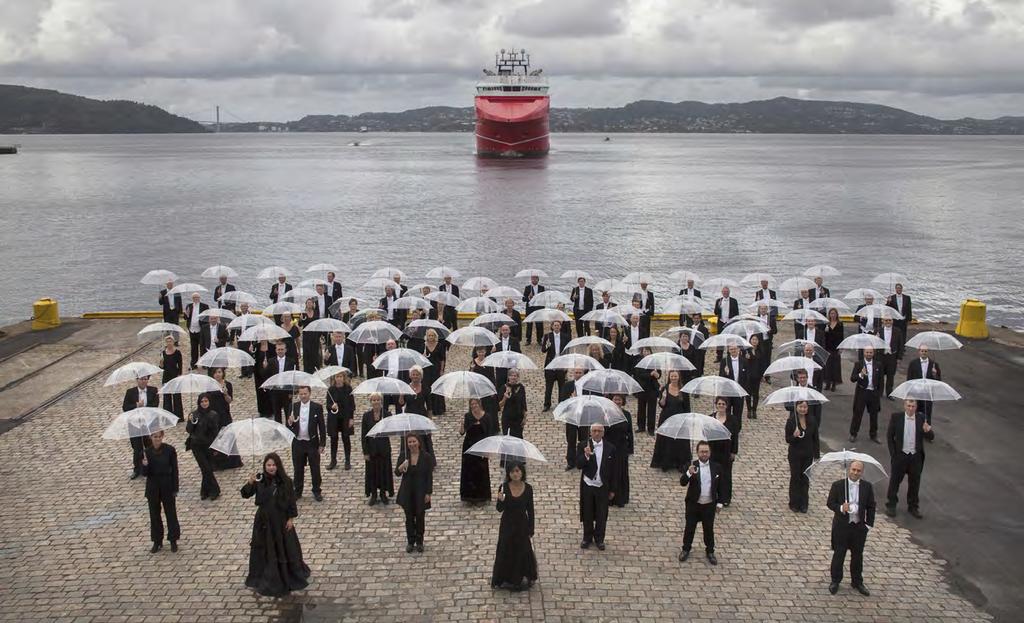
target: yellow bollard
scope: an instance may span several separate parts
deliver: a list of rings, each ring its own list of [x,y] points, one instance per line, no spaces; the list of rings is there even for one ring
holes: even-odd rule
[[[983,339],[987,338],[989,334],[986,321],[986,305],[982,302],[975,299],[968,299],[962,302],[960,310],[960,317],[956,329],[956,334],[963,337],[972,338]]]
[[[55,328],[60,325],[59,311],[57,301],[49,298],[43,298],[36,301],[33,306],[32,330],[43,330]]]
[[[718,334],[718,317],[712,314],[708,316],[708,328],[710,335],[714,335]]]

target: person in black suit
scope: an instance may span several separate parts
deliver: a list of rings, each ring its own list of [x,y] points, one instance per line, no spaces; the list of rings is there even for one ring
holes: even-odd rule
[[[917,402],[912,399],[905,399],[903,412],[893,413],[887,431],[887,439],[891,462],[890,477],[887,495],[886,514],[895,517],[899,489],[904,477],[908,477],[907,500],[909,513],[917,519],[923,518],[919,508],[919,491],[925,457],[923,439],[934,440],[934,431],[923,415],[918,410]]]
[[[443,317],[437,319],[452,330],[458,329],[458,314],[455,306],[443,306]],[[447,292],[457,297],[460,297],[460,290],[458,286],[452,283],[452,276],[444,276],[444,282],[439,286],[439,290]]]
[[[214,299],[218,307],[225,309],[234,313],[236,306],[234,302],[226,301],[222,303],[220,300],[223,295],[228,292],[235,291],[236,287],[232,284],[228,283],[228,277],[222,274],[219,278],[219,283],[215,289],[214,294]]]
[[[884,372],[883,365],[874,358],[874,349],[869,347],[864,350],[862,360],[856,362],[851,373],[850,381],[855,384],[855,390],[849,442],[856,442],[862,420],[864,409],[868,411],[870,422],[869,435],[872,441],[880,443],[877,436],[878,424],[878,413],[880,409],[880,397],[884,382]]]
[[[126,390],[122,405],[122,412],[144,407],[159,407],[159,393],[156,387],[149,387],[149,376],[137,378],[135,386]],[[130,476],[131,481],[136,479],[142,472],[143,449],[151,444],[148,436],[143,437],[133,437],[129,438],[133,454],[133,470]]]
[[[540,342],[541,349],[545,356],[545,366],[544,374],[545,380],[544,411],[550,411],[551,405],[552,388],[557,384],[560,393],[565,379],[565,370],[548,370],[546,366],[556,357],[560,355],[568,342],[561,330],[561,321],[556,320],[551,323],[551,331],[543,336]]]
[[[524,287],[522,300],[526,305],[526,316],[543,308],[529,305],[529,302],[532,298],[545,291],[545,287],[539,284],[539,277],[535,275],[530,278],[530,284]],[[530,345],[533,333],[535,330],[539,343],[543,334],[543,322],[535,322],[533,323],[527,323],[525,332],[526,340],[526,345]]]
[[[808,309],[810,304],[813,299],[810,294],[808,289],[802,289],[799,291],[800,297],[794,300],[792,307],[794,310],[799,309]],[[794,320],[794,334],[796,339],[804,339],[805,331],[805,326],[803,322],[798,320]]]
[[[680,485],[688,487],[685,497],[685,523],[683,543],[678,559],[681,563],[688,559],[698,523],[702,525],[703,536],[708,562],[713,565],[717,564],[715,553],[714,520],[717,513],[722,507],[722,469],[719,464],[710,461],[711,451],[708,441],[700,441],[697,446],[698,460],[694,461],[680,477]]]
[[[327,293],[330,297],[332,301],[339,301],[343,296],[343,289],[341,283],[336,281],[336,275],[332,270],[326,273],[327,289]]]
[[[801,339],[811,342],[813,342],[818,345],[824,347],[824,329],[820,327],[817,321],[813,319],[808,319],[800,323],[802,326],[801,331],[802,335]]]
[[[577,337],[581,337],[585,335],[590,335],[590,327],[589,322],[582,321],[581,317],[592,310],[594,308],[593,291],[590,287],[587,287],[585,278],[581,277],[577,280],[578,285],[572,289],[570,296],[573,305],[572,310],[575,321],[576,333]]]
[[[162,307],[162,321],[176,325],[178,325],[183,309],[182,299],[180,294],[176,294],[170,297],[166,294],[174,287],[173,281],[167,281],[165,289],[160,290],[158,301]]]
[[[576,460],[578,453],[578,445],[587,439],[587,428],[565,423],[566,452],[566,464],[565,471],[576,469]],[[571,371],[571,378],[563,383],[558,390],[558,402],[560,403],[583,394],[576,390],[576,383],[585,373],[584,368],[576,367]]]
[[[862,570],[863,566],[863,552],[868,531],[874,524],[876,504],[872,484],[861,478],[864,467],[862,461],[852,461],[848,468],[848,477],[833,482],[827,500],[827,508],[834,513],[831,532],[831,544],[833,551],[830,573],[831,579],[829,593],[836,594],[843,576],[843,568],[847,551],[851,553],[850,568],[852,586],[865,597],[871,595],[863,582]]]
[[[704,321],[701,313],[697,312],[690,315],[689,327],[694,329],[695,333],[691,341],[697,348],[696,360],[694,364],[697,369],[698,376],[704,375],[705,370],[706,350],[699,348],[701,342],[710,336],[710,330]],[[697,333],[701,334],[698,337]]]
[[[511,318],[516,323],[510,326],[511,335],[517,342],[521,341],[522,333],[522,315],[515,307],[515,301],[511,298],[506,298],[504,301],[504,308],[500,311]]]
[[[811,428],[813,431],[813,444],[814,458],[820,457],[820,429],[823,411],[823,404],[810,404],[808,416],[814,422]],[[802,369],[795,372],[793,376],[797,386],[813,388],[807,369]],[[795,411],[795,403],[790,403],[784,406],[789,411],[792,417]],[[816,370],[815,377],[821,372]]]
[[[721,291],[721,297],[716,300],[714,307],[714,313],[717,319],[716,332],[719,334],[723,333],[725,326],[733,319],[739,315],[739,310],[738,301],[734,298],[730,296],[730,289],[724,286]],[[723,350],[720,348],[716,350],[716,363],[721,361]]]
[[[297,370],[297,364],[295,359],[287,355],[287,347],[283,339],[275,343],[275,355],[267,358],[263,373],[263,378],[268,379],[272,376],[279,373],[292,370]],[[275,421],[282,423],[282,416],[286,416],[290,410],[291,394],[288,390],[271,390],[272,412]]]
[[[787,457],[790,469],[789,496],[789,510],[796,512],[807,513],[809,504],[808,493],[809,482],[805,473],[815,459],[815,445],[814,441],[817,430],[817,422],[810,415],[810,404],[806,401],[798,401],[794,406],[792,417],[787,418],[784,437],[788,445]]]
[[[877,335],[881,326],[881,319],[876,316],[873,317],[870,324],[869,323],[867,315],[862,316],[856,316],[860,327],[860,333],[867,333]],[[858,306],[855,311],[855,314],[865,307],[874,304],[874,297],[870,295],[865,295],[864,299],[864,303]]]
[[[332,305],[334,300],[327,291],[326,285],[319,283],[315,287],[316,294],[313,298],[315,309],[315,318],[320,319],[329,317],[329,310]]]
[[[519,342],[513,334],[513,329],[508,325],[502,325],[498,331],[498,337],[499,341],[493,346],[492,352],[504,351],[508,351],[520,353],[521,349]],[[508,374],[508,368],[502,368],[500,367],[495,369],[495,387],[505,384]]]
[[[610,300],[610,293],[606,290],[600,292],[601,302],[595,306],[595,310],[609,310],[614,308],[618,305]],[[595,328],[599,337],[606,339],[610,328],[615,325],[611,323],[595,322]]]
[[[775,300],[777,299],[775,291],[769,288],[769,281],[763,278],[760,282],[760,289],[755,292],[754,299],[755,301],[769,299]],[[777,309],[773,307],[773,315],[777,313]]]
[[[423,543],[425,528],[425,510],[430,509],[433,483],[433,472],[436,465],[435,457],[424,448],[418,435],[409,432],[404,438],[403,448],[399,455],[395,474],[402,477],[396,501],[404,509],[407,541],[406,553],[411,553],[414,549],[419,552],[423,552]]]
[[[930,349],[923,345],[918,347],[918,357],[910,361],[907,372],[907,380],[922,379],[931,379],[941,381],[941,371],[938,363],[929,357]],[[932,415],[933,401],[921,400],[917,404],[918,411],[924,413],[927,422],[930,424],[932,420]]]
[[[345,332],[336,331],[331,333],[331,344],[328,348],[328,354],[325,365],[335,365],[345,367],[353,374],[357,371],[356,364],[356,346],[347,341]]]
[[[905,336],[907,332],[908,323],[912,318],[912,302],[910,296],[903,294],[903,283],[895,283],[895,293],[887,298],[886,305],[895,309],[903,316],[903,319],[896,321],[896,324],[901,330]]]
[[[905,337],[901,329],[895,325],[892,318],[884,318],[878,336],[884,340],[889,348],[888,352],[884,351],[879,355],[885,377],[884,388],[884,395],[890,400],[894,400],[888,395],[892,392],[899,359],[903,357]]]
[[[616,463],[616,448],[604,439],[605,428],[600,424],[593,424],[590,428],[590,440],[580,444],[577,450],[576,465],[581,470],[580,487],[580,519],[583,524],[583,538],[580,545],[581,549],[588,549],[592,541],[600,551],[605,550],[605,537],[609,503],[614,497],[617,484]]]
[[[180,538],[180,526],[176,512],[175,498],[179,489],[179,468],[176,450],[173,446],[163,443],[165,432],[157,431],[150,435],[151,447],[145,448],[142,463],[142,472],[146,477],[146,486],[145,493],[149,509],[151,538],[153,545],[150,552],[155,553],[161,549],[164,536],[164,528],[161,516],[161,506],[167,521],[167,536],[173,553],[178,551],[177,542]]]
[[[644,327],[647,334],[650,335],[651,320],[655,312],[655,300],[653,292],[648,290],[648,283],[645,281],[640,281],[640,291],[636,293],[640,296],[641,304],[641,323]]]
[[[270,300],[274,303],[279,302],[280,296],[287,292],[292,290],[292,285],[287,282],[287,278],[283,275],[279,275],[276,283],[272,285],[269,295]],[[276,318],[274,322],[280,322]]]
[[[327,436],[323,408],[321,404],[311,401],[311,387],[303,386],[298,389],[299,402],[293,406],[286,424],[295,436],[292,442],[292,453],[294,472],[294,483],[296,496],[301,498],[306,464],[309,463],[312,483],[313,496],[316,501],[322,501],[321,486],[320,456],[325,449]]]
[[[203,329],[202,325],[204,324],[199,317],[200,314],[208,309],[208,305],[200,301],[200,295],[197,291],[192,294],[192,303],[187,306],[184,311],[185,321],[190,337],[190,368],[194,370],[197,361],[200,355]]]
[[[823,279],[820,275],[814,278],[815,287],[809,291],[811,301],[821,298],[830,297],[830,290],[823,285]]]
[[[696,289],[693,280],[688,280],[686,287],[679,290],[679,296],[687,297],[689,299],[701,299],[701,293],[699,289]],[[680,326],[691,326],[692,316],[681,312],[678,321]]]
[[[392,279],[395,284],[395,288],[399,297],[405,297],[408,291],[408,287],[401,283],[402,276],[397,273],[392,276]]]
[[[750,369],[748,360],[742,356],[738,345],[730,344],[728,348],[728,355],[721,360],[718,375],[734,380],[743,387],[748,387],[750,383]],[[741,426],[744,403],[744,397],[729,397],[730,413],[736,420]]]
[[[200,345],[200,356],[204,355],[209,349],[222,347],[228,343],[229,337],[227,329],[225,325],[220,323],[220,317],[213,315],[208,317],[207,325],[202,331]]]

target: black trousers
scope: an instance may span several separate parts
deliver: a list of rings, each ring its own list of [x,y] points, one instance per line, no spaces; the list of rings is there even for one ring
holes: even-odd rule
[[[728,411],[735,419],[737,429],[736,442],[734,446],[738,453],[739,446],[738,441],[738,434],[742,429],[742,417],[744,405],[744,397],[727,397],[728,405]]]
[[[813,440],[813,444],[814,458],[820,458],[820,435],[822,412],[823,405],[815,405],[810,407],[808,414],[808,419],[815,422]]]
[[[551,408],[552,390],[556,384],[560,393],[564,380],[564,371],[558,370],[545,370],[544,373],[545,383],[544,404],[544,408]]]
[[[696,502],[685,502],[685,523],[683,545],[683,550],[689,551],[691,549],[697,525],[701,523],[706,553],[713,553],[715,549],[714,528],[714,523],[716,512],[716,503],[701,504]]]
[[[282,423],[287,418],[291,405],[291,393],[286,390],[271,390],[272,416],[277,423]]]
[[[162,543],[164,536],[164,527],[161,516],[161,505],[167,520],[167,537],[169,542],[174,542],[180,539],[180,527],[176,512],[176,501],[173,493],[164,493],[159,495],[147,498],[150,518],[151,541],[155,543]]]
[[[531,322],[529,323],[524,323],[525,329],[526,343],[530,344],[532,340],[534,330],[536,330],[537,342],[541,341],[543,334],[543,322]],[[526,315],[543,308],[532,307],[526,307]]]
[[[150,444],[148,442],[148,437],[131,437],[129,439],[133,454],[133,472],[136,474],[141,474],[143,455],[145,446]]]
[[[566,461],[567,465],[576,467],[576,450],[578,445],[584,438],[587,433],[587,429],[566,423],[565,428],[565,436],[567,449],[566,452]]]
[[[581,337],[585,335],[590,335],[590,324],[591,323],[576,319],[575,322],[576,336]],[[581,312],[580,315],[584,315]]]
[[[920,453],[910,455],[904,454],[900,448],[891,460],[891,467],[889,484],[887,494],[887,505],[894,508],[898,502],[898,493],[904,477],[908,478],[907,497],[908,509],[919,509],[919,494],[920,482],[923,471],[923,459]]]
[[[208,448],[193,448],[192,451],[198,467],[201,473],[201,483],[200,494],[201,498],[221,495],[219,485],[214,473],[214,468],[211,450]]]
[[[724,504],[731,504],[731,499],[733,491],[733,460],[730,455],[729,457],[721,460],[720,464],[722,468],[722,498],[720,501]]]
[[[789,491],[789,506],[795,509],[806,510],[809,505],[809,493],[808,495],[809,483],[805,471],[813,463],[813,457],[809,456],[792,456],[788,458],[790,470]]]
[[[864,411],[867,410],[870,417],[869,436],[876,439],[878,431],[878,413],[880,409],[880,401],[877,389],[874,391],[860,390],[854,397],[853,406],[853,414],[850,427],[850,435],[856,437],[859,432]]]
[[[919,400],[917,402],[917,411],[924,414],[926,422],[930,425],[932,420],[933,401]]]
[[[333,433],[329,433],[330,441],[331,462],[336,463],[337,458],[339,435],[340,434],[342,441],[345,460],[346,462],[350,461],[351,449],[351,438],[352,432],[347,425],[353,421],[350,417],[349,419],[341,419],[339,422],[338,430]]]
[[[294,475],[294,484],[296,493],[301,493],[303,489],[306,463],[309,464],[311,476],[313,493],[318,495],[321,491],[320,448],[315,442],[308,440],[302,440],[295,438],[292,442],[292,452]]]
[[[644,391],[637,395],[637,431],[641,431],[646,430],[650,432],[654,432],[657,426],[657,393]]]
[[[580,503],[583,527],[583,541],[588,543],[592,542],[603,543],[605,536],[609,503],[608,497],[609,491],[606,483],[600,487],[592,487],[583,483]]]
[[[178,416],[179,420],[184,420],[182,398],[181,394],[165,394],[162,401],[162,408],[173,413]]]
[[[193,333],[189,332],[190,342],[190,368],[195,368],[197,361],[201,354],[201,333]]]
[[[754,384],[754,386],[748,389],[748,396],[745,397],[745,401],[747,406],[748,416],[751,412],[755,412],[759,404],[759,400],[760,382]]]
[[[425,511],[422,507],[418,512],[406,507],[405,512],[405,524],[408,544],[422,544],[424,535]]]
[[[881,357],[882,368],[884,379],[884,395],[887,396],[892,392],[898,363],[897,355],[894,353],[889,354],[883,354]]]
[[[833,539],[834,552],[832,558],[830,571],[832,581],[837,583],[843,580],[843,568],[847,551],[851,553],[850,570],[852,585],[863,585],[863,553],[868,529],[864,523],[844,523],[841,528],[834,528]]]

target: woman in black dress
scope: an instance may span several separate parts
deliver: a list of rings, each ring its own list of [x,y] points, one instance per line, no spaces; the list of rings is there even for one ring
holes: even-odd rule
[[[383,395],[374,392],[370,397],[371,409],[363,414],[361,426],[361,442],[365,465],[364,483],[365,495],[370,497],[369,503],[370,507],[376,504],[379,496],[382,504],[389,504],[388,496],[394,494],[394,483],[391,468],[391,447],[388,436],[370,437],[366,436],[370,429],[383,418],[391,414],[384,409]]]
[[[298,363],[299,360],[299,354],[298,350],[300,338],[300,328],[293,323],[293,319],[291,313],[286,313],[281,316],[281,328],[288,333],[290,337],[283,340],[286,346],[286,355]]]
[[[612,350],[608,357],[609,367],[620,371],[627,372],[627,356],[625,352],[625,347],[622,340],[621,333],[618,326],[613,324],[608,328],[606,339],[613,344]]]
[[[731,432],[731,439],[712,441],[708,442],[711,453],[711,460],[719,464],[722,469],[722,500],[723,506],[727,506],[731,503],[732,487],[732,469],[738,449],[739,426],[735,418],[729,413],[728,402],[726,398],[720,396],[715,398],[715,412],[713,416]]]
[[[437,379],[445,373],[447,350],[447,343],[440,341],[437,332],[433,329],[428,329],[425,334],[423,354],[433,364],[424,370],[424,384],[428,390]],[[432,416],[444,415],[445,410],[445,400],[444,396],[430,392],[428,402],[428,408]]]
[[[405,519],[407,542],[406,552],[411,553],[414,549],[419,552],[423,552],[425,511],[430,509],[433,480],[433,470],[436,465],[433,455],[426,451],[422,446],[418,435],[412,433],[405,435],[403,451],[395,471],[402,478],[396,500],[405,512]]]
[[[263,340],[256,345],[253,356],[255,360],[253,372],[257,409],[260,416],[265,417],[271,417],[273,414],[273,402],[270,390],[262,389],[261,385],[269,378],[265,373],[268,360],[275,356],[274,351],[269,345],[269,341]]]
[[[816,456],[814,442],[816,428],[815,419],[808,417],[809,406],[807,401],[800,401],[795,404],[793,415],[788,418],[785,427],[785,439],[788,445],[788,459],[790,470],[789,495],[789,509],[795,512],[807,513],[808,507],[808,492],[809,482],[805,474]]]
[[[348,372],[340,372],[332,377],[326,400],[327,420],[327,431],[330,438],[330,447],[331,459],[327,469],[332,470],[337,467],[337,457],[339,432],[342,438],[345,464],[343,468],[347,470],[351,469],[350,457],[351,453],[351,437],[354,432],[354,415],[356,407]]]
[[[249,569],[245,584],[263,596],[279,597],[307,587],[310,570],[303,560],[301,548],[293,521],[297,514],[296,496],[293,483],[286,473],[280,458],[275,452],[264,457],[262,474],[250,476],[240,492],[243,498],[255,497],[256,508],[250,545]]]
[[[514,591],[529,589],[537,580],[537,563],[531,541],[534,534],[535,520],[533,493],[532,487],[526,483],[526,469],[523,463],[508,462],[506,466],[506,481],[499,488],[496,507],[497,511],[502,513],[491,582],[493,588],[508,587]]]
[[[460,499],[465,502],[472,503],[480,503],[489,501],[491,497],[488,458],[466,454],[467,450],[481,440],[496,433],[479,399],[469,399],[469,410],[465,415],[459,432],[464,436],[462,447],[460,479]]]
[[[660,371],[637,367],[634,365],[641,359],[652,353],[651,348],[642,348],[638,356],[633,362],[632,377],[641,385],[641,390],[637,395],[637,433],[642,433],[646,430],[650,436],[654,435],[659,385]]]
[[[501,432],[523,439],[524,430],[527,414],[527,399],[525,387],[520,382],[520,374],[518,369],[513,368],[508,371],[506,384],[498,388],[498,394],[499,398],[498,407],[501,413]]]
[[[480,374],[485,377],[493,383],[495,383],[495,372],[492,367],[483,365],[488,349],[484,347],[475,347],[473,351],[473,357],[470,364],[469,371]],[[496,416],[499,411],[497,396],[488,396],[482,399],[484,410]],[[499,423],[495,421],[495,427]]]
[[[214,392],[210,393],[211,409],[217,413],[219,430],[232,423],[230,406],[233,401],[233,387],[231,383],[225,380],[225,368],[213,368],[209,370],[209,375],[221,385],[221,392]],[[225,455],[215,450],[210,450],[215,470],[230,469],[242,466],[241,457]]]
[[[700,365],[700,352],[691,340],[691,336],[689,331],[681,331],[677,339],[677,344],[679,348],[679,354],[688,360],[696,368],[693,370],[681,371],[681,381],[684,385],[691,380],[701,375],[702,373],[698,366]]]
[[[752,348],[744,349],[743,356],[747,362],[748,370],[747,382],[744,388],[748,394],[745,398],[749,418],[756,418],[762,375],[767,366],[764,362],[764,346],[759,333],[754,333],[748,338]]]
[[[842,384],[842,360],[838,347],[844,338],[844,326],[837,309],[831,307],[828,311],[828,320],[824,329],[824,346],[828,353],[828,357],[824,367],[823,382],[825,390],[835,391],[838,384]]]
[[[179,488],[179,470],[176,450],[173,446],[163,443],[164,431],[156,431],[150,435],[151,446],[145,448],[142,463],[142,472],[146,477],[145,495],[148,501],[152,547],[150,552],[155,553],[161,549],[164,535],[164,527],[161,518],[161,506],[167,521],[167,536],[172,552],[177,552],[177,542],[180,538],[180,527],[176,512],[175,497]]]
[[[675,439],[662,435],[657,435],[651,466],[666,471],[673,469],[684,471],[691,461],[692,457],[689,440],[681,439]],[[674,414],[689,412],[689,396],[681,390],[681,378],[679,370],[671,370],[668,374],[668,382],[661,388],[658,403],[661,409],[658,422],[659,427],[667,419]]]
[[[398,408],[401,412],[422,415],[427,415],[428,390],[423,382],[423,368],[415,364],[409,371],[409,384],[415,393],[414,395],[401,395],[398,399]],[[429,453],[433,454],[432,436],[429,433],[422,436],[425,450]]]
[[[177,349],[173,336],[167,335],[164,339],[164,348],[161,353],[162,385],[182,374],[183,368],[182,352]],[[179,417],[179,421],[184,419],[183,407],[181,394],[165,394],[163,398],[163,408]]]
[[[628,503],[630,486],[628,465],[629,457],[634,451],[634,439],[631,414],[623,408],[626,400],[625,395],[616,394],[610,397],[616,405],[622,410],[625,420],[607,428],[606,438],[616,449],[616,472],[618,476],[615,488],[611,490],[615,494],[611,502],[614,506],[621,507]]]
[[[214,474],[214,466],[210,445],[216,437],[220,429],[219,422],[220,415],[211,409],[211,401],[209,393],[204,393],[199,396],[197,409],[190,414],[185,428],[189,436],[186,441],[186,449],[192,452],[201,473],[201,483],[200,494],[201,500],[209,499],[214,500],[218,498],[220,494],[219,484]]]
[[[312,299],[307,299],[299,323],[302,330],[301,334],[302,350],[302,360],[303,372],[312,373],[321,367],[321,333],[314,331],[306,331],[307,326],[319,317],[316,302]]]
[[[595,359],[599,363],[602,368],[610,368],[610,359],[606,355],[603,347],[599,344],[589,344],[587,355]]]

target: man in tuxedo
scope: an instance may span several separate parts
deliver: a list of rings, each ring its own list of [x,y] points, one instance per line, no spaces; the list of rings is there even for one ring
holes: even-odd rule
[[[580,545],[581,549],[588,549],[593,542],[600,551],[605,550],[605,536],[609,502],[614,498],[616,485],[616,448],[604,439],[604,425],[594,423],[590,428],[590,440],[579,445],[575,465],[582,470],[580,481],[580,519],[583,524],[583,538]]]
[[[601,302],[596,305],[595,309],[602,310],[602,309],[607,310],[615,308],[618,305],[610,300],[610,293],[606,290],[600,291]],[[612,323],[595,323],[595,328],[597,329],[599,337],[606,339]]]
[[[545,287],[539,284],[539,277],[535,275],[530,277],[530,284],[525,286],[523,294],[522,300],[526,305],[526,316],[541,309],[542,307],[529,305],[529,301],[540,293],[545,292]],[[539,343],[543,334],[543,322],[526,323],[526,345],[531,345],[533,332],[535,331]]]
[[[711,565],[718,565],[715,553],[714,523],[715,517],[722,507],[723,492],[722,469],[720,464],[710,461],[711,453],[708,441],[700,441],[697,446],[698,460],[694,461],[680,477],[680,485],[687,487],[685,498],[685,523],[683,543],[678,560],[685,563],[689,556],[697,525],[701,523],[707,559]]]
[[[720,361],[719,376],[734,380],[743,387],[748,387],[750,371],[745,357],[742,357],[738,345],[729,344],[727,356]],[[732,415],[736,420],[738,428],[742,426],[742,415],[744,403],[743,397],[727,397]],[[756,419],[755,415],[750,415],[751,419]]]
[[[398,309],[394,307],[395,302],[399,297],[394,286],[389,285],[385,287],[385,296],[380,299],[379,306],[383,311],[386,321],[402,330],[404,326],[406,310]]]
[[[886,506],[886,514],[895,517],[899,490],[904,477],[908,478],[907,496],[908,512],[917,519],[923,519],[919,509],[919,491],[925,457],[923,439],[933,440],[935,435],[931,426],[918,410],[917,401],[905,398],[903,411],[892,414],[887,432],[887,438],[891,464]]]
[[[809,292],[811,300],[827,297],[830,297],[830,290],[823,285],[823,279],[820,275],[814,278],[815,287]]]
[[[792,307],[794,309],[809,309],[812,300],[808,289],[801,289],[799,293],[800,297],[794,300]],[[805,331],[805,326],[802,321],[796,320],[794,322],[794,335],[796,339],[804,339]]]
[[[778,332],[777,325],[777,311],[775,307],[770,307],[766,304],[759,304],[757,310],[758,319],[765,325],[769,327],[769,331],[760,335],[766,351],[771,353],[772,349],[773,339]]]
[[[200,314],[208,309],[208,305],[200,301],[200,295],[197,291],[192,294],[192,303],[186,308],[184,312],[186,324],[188,328],[190,339],[190,369],[195,369],[197,360],[201,354],[201,348],[203,328],[203,324],[200,320]]]
[[[843,577],[843,568],[847,552],[851,554],[850,569],[852,585],[862,595],[869,597],[870,593],[863,583],[863,552],[867,535],[874,523],[876,505],[872,484],[862,478],[864,467],[862,461],[852,461],[848,468],[848,477],[833,482],[827,500],[827,507],[834,513],[831,532],[831,544],[833,551],[830,573],[831,579],[829,593],[836,594]]]
[[[640,291],[636,294],[640,294],[642,316],[641,317],[641,323],[644,327],[647,334],[650,334],[651,321],[655,311],[655,300],[653,292],[648,290],[648,283],[645,281],[640,281]]]
[[[392,278],[395,284],[396,289],[399,297],[404,297],[408,290],[407,286],[401,284],[401,275],[396,273]]]
[[[325,365],[336,365],[344,367],[350,370],[353,374],[356,370],[356,348],[354,344],[347,343],[345,332],[336,331],[331,333],[331,344],[328,350],[328,354]]]
[[[556,357],[560,355],[567,342],[561,330],[561,321],[556,320],[551,323],[551,331],[543,336],[540,342],[541,349],[545,356],[545,367],[544,374],[545,380],[544,411],[550,411],[552,390],[556,383],[560,392],[564,382],[565,374],[564,370],[548,370],[546,366]]]
[[[214,299],[218,306],[234,313],[236,306],[234,302],[226,301],[222,303],[220,300],[223,295],[228,292],[235,291],[236,287],[232,284],[228,283],[228,277],[222,274],[219,278],[219,283],[215,289],[214,294]]]
[[[201,340],[200,357],[210,349],[223,347],[228,341],[229,337],[226,325],[221,324],[219,316],[212,315],[207,318],[207,323],[201,334]]]
[[[626,350],[633,348],[638,341],[647,337],[644,333],[643,327],[640,323],[640,314],[634,313],[627,316],[628,324],[622,331],[623,337],[623,345]]]
[[[318,283],[315,288],[316,290],[316,295],[313,299],[315,304],[314,307],[317,319],[327,318],[329,309],[333,303],[333,300],[327,292],[326,286],[322,283]]]
[[[874,348],[864,348],[863,358],[855,363],[851,374],[850,381],[855,384],[855,392],[853,402],[853,415],[851,421],[849,442],[856,442],[862,420],[864,409],[868,411],[870,422],[869,433],[870,439],[876,443],[880,443],[877,437],[878,421],[878,413],[880,409],[880,396],[884,382],[883,365],[874,358]]]
[[[802,339],[812,342],[820,346],[824,346],[824,331],[818,326],[818,322],[813,319],[808,319],[801,323],[803,327],[802,331],[803,335]]]
[[[886,302],[887,306],[894,308],[902,315],[903,319],[895,322],[896,326],[900,328],[904,336],[906,335],[908,323],[912,318],[912,304],[910,296],[903,294],[903,284],[897,282],[894,287],[896,292],[893,295],[889,296]]]
[[[502,325],[498,331],[498,336],[499,340],[493,347],[493,352],[504,351],[521,352],[521,348],[519,342],[512,333],[511,325]],[[495,386],[498,387],[506,383],[508,375],[508,368],[500,367],[495,367]]]
[[[275,303],[279,302],[280,296],[292,290],[292,285],[287,282],[287,277],[279,274],[277,283],[273,284],[270,291],[269,297],[272,302]],[[279,322],[277,319],[275,322]]]
[[[303,386],[298,389],[299,403],[294,405],[287,421],[288,427],[295,436],[292,442],[292,453],[294,473],[294,486],[297,497],[302,497],[305,471],[305,467],[308,461],[310,469],[314,499],[318,502],[322,501],[321,488],[320,454],[324,451],[327,437],[322,404],[311,401],[311,387]]]
[[[172,296],[168,296],[168,292],[174,287],[173,281],[167,281],[165,289],[160,290],[158,301],[162,307],[162,314],[163,322],[169,323],[177,325],[183,310],[182,298],[180,294],[176,294]]]
[[[275,345],[275,355],[267,358],[264,370],[264,379],[279,373],[297,369],[296,361],[287,355],[287,347],[284,340],[278,340]],[[287,390],[271,390],[270,396],[271,400],[273,417],[278,423],[282,423],[282,416],[288,413],[292,394]]]
[[[159,394],[157,388],[149,386],[149,377],[145,376],[136,379],[136,386],[126,390],[122,405],[122,412],[144,407],[159,407]],[[133,470],[130,476],[131,481],[135,479],[142,473],[142,462],[144,454],[144,448],[151,444],[148,436],[142,437],[133,437],[129,439],[133,454]]]
[[[760,282],[760,288],[755,292],[754,301],[770,299],[775,300],[776,298],[776,291],[769,289],[769,281],[763,278]]]
[[[577,280],[578,285],[571,290],[570,299],[573,304],[572,310],[575,321],[576,333],[577,337],[581,337],[585,335],[590,335],[590,327],[589,322],[581,321],[582,316],[589,312],[594,308],[593,291],[590,287],[587,287],[585,278],[581,277]]]
[[[858,322],[860,326],[859,329],[860,333],[868,333],[877,335],[881,326],[881,319],[874,315],[869,323],[868,315],[857,316]],[[856,308],[855,313],[859,312],[866,306],[874,304],[874,297],[870,295],[865,295],[864,299],[864,303],[860,305]]]
[[[328,271],[326,275],[327,278],[326,293],[330,298],[332,302],[340,300],[343,295],[343,289],[341,283],[336,280],[336,273]]]
[[[884,394],[890,400],[894,399],[889,395],[893,390],[895,376],[899,360],[903,357],[905,339],[903,333],[891,318],[884,318],[879,335],[886,343],[890,350],[880,353],[879,358],[885,375]]]
[[[719,334],[723,333],[725,326],[739,314],[738,300],[730,296],[730,288],[726,286],[721,289],[721,297],[716,300],[714,307],[714,313],[717,319],[717,328],[716,332]],[[721,361],[722,355],[722,349],[716,349],[716,363]]]
[[[687,280],[686,287],[679,290],[679,296],[685,296],[693,298],[701,298],[700,290],[695,288],[695,281],[691,279]]]
[[[518,343],[521,339],[522,331],[522,316],[519,311],[515,307],[515,301],[511,298],[506,298],[504,301],[504,308],[501,312],[513,319],[515,324],[510,326],[510,334]]]
[[[578,444],[586,440],[587,428],[565,423],[566,451],[566,472],[576,468],[576,463]],[[572,370],[571,379],[563,383],[558,391],[558,402],[561,403],[582,394],[576,389],[576,383],[585,373],[583,368],[577,367]]]
[[[438,319],[453,330],[458,329],[458,314],[455,306],[445,306],[443,309],[443,317]],[[452,277],[448,275],[444,277],[443,283],[439,286],[439,290],[449,293],[457,297],[461,296],[459,287],[452,282]]]
[[[930,379],[941,381],[941,371],[937,362],[929,358],[930,349],[923,345],[918,347],[918,357],[914,359],[909,363],[907,373],[907,380],[922,379]],[[932,415],[933,401],[919,400],[917,406],[918,410],[924,414],[926,421],[930,424],[932,420]]]

